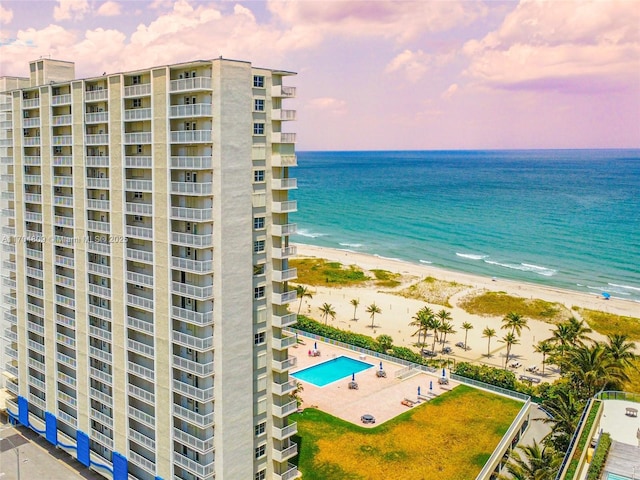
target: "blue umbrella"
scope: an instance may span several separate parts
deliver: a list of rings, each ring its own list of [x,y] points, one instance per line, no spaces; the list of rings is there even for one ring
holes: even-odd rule
[[[602,294],[603,298],[608,300],[609,299],[611,295],[607,292],[602,292]]]
[[[442,370],[442,377],[445,378],[446,376],[446,372],[444,367]]]
[[[352,381],[355,381],[355,373],[352,373]]]
[[[430,386],[429,387],[431,391],[433,388],[433,383],[434,382],[430,381]]]
[[[317,350],[317,342],[314,342],[314,349]]]
[[[381,360],[380,365],[380,370],[383,370],[383,365]]]
[[[420,386],[418,386],[417,391],[418,396],[422,395],[421,394],[421,390]]]

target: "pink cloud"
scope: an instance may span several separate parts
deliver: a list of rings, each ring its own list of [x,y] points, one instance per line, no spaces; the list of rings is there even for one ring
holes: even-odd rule
[[[71,19],[76,20],[82,19],[85,14],[89,11],[89,4],[87,0],[58,0],[58,5],[54,7],[54,20],[69,20]]]
[[[13,11],[8,8],[4,8],[1,4],[0,7],[0,24],[9,24],[11,21],[13,17]]]
[[[117,16],[121,14],[121,5],[114,1],[109,0],[102,4],[97,10],[96,14],[100,16]]]
[[[531,0],[520,3],[516,9],[507,16],[499,29],[486,35],[483,39],[468,41],[463,50],[472,59],[466,73],[483,84],[497,88],[531,90],[554,90],[566,92],[604,91],[630,87],[640,79],[640,31],[637,27],[640,22],[640,10],[634,2],[548,2]]]
[[[420,50],[414,52],[410,50],[406,49],[395,57],[385,68],[386,73],[402,72],[410,82],[416,82],[420,80],[428,70],[431,57]]]
[[[319,97],[317,98],[311,99],[308,103],[309,108],[314,110],[327,112],[329,113],[341,115],[347,113],[347,105],[346,101],[339,99],[331,97]]]

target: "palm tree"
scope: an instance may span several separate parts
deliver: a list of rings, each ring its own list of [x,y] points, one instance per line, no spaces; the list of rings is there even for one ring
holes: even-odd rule
[[[440,328],[440,332],[443,334],[442,339],[442,347],[444,348],[446,342],[446,338],[447,334],[453,334],[457,332],[454,328],[452,323],[450,322],[445,321]]]
[[[358,307],[360,303],[359,299],[355,298],[350,300],[350,302],[353,307],[354,305],[354,315],[353,320],[356,321],[357,321],[356,312]]]
[[[335,320],[336,313],[331,304],[325,302],[320,308],[322,315],[325,320],[325,325],[327,324],[327,320],[330,315],[333,321],[334,320]]]
[[[510,312],[503,318],[502,322],[503,324],[501,328],[506,329],[511,328],[511,333],[517,333],[518,336],[520,336],[523,328],[529,329],[528,323],[527,319],[523,317],[519,314],[515,312]]]
[[[565,362],[565,353],[573,344],[573,332],[569,324],[564,322],[557,325],[555,329],[552,332],[552,337],[548,340],[555,345],[559,354],[559,358],[552,359],[554,363],[560,366],[560,372],[562,375]]]
[[[304,298],[307,298],[312,299],[313,295],[309,289],[305,286],[301,285],[297,285],[296,288],[297,295],[300,299],[299,307],[298,310],[297,315],[301,314],[300,313],[302,303]]]
[[[604,346],[605,349],[615,362],[616,361],[622,368],[630,368],[637,369],[633,361],[638,357],[634,352],[636,346],[634,342],[628,342],[628,335],[624,334],[612,334],[607,336],[608,341]]]
[[[387,350],[391,349],[393,344],[393,340],[391,336],[384,334],[377,336],[376,340],[382,352],[386,352]]]
[[[302,404],[303,400],[300,394],[304,389],[303,385],[302,383],[298,381],[294,390],[290,393],[290,397],[296,401],[298,407]]]
[[[420,343],[420,339],[422,334],[424,334],[424,338],[422,344],[422,348],[424,348],[428,331],[431,327],[430,319],[433,317],[433,313],[429,307],[425,306],[418,311],[414,317],[412,317],[414,321],[409,324],[411,326],[417,326],[418,329],[412,336],[418,335],[418,346]]]
[[[550,340],[542,340],[534,347],[534,351],[538,353],[542,353],[543,356],[542,365],[543,368],[542,371],[543,376],[545,372],[546,356],[554,351],[554,347]]]
[[[512,346],[518,344],[519,344],[518,336],[517,338],[515,334],[516,333],[511,332],[509,333],[508,333],[500,340],[499,341],[506,344],[507,348],[505,363],[505,369],[507,367]]]
[[[492,337],[496,336],[496,333],[495,329],[489,328],[488,326],[483,330],[482,335],[484,338],[488,338],[488,346],[487,357],[490,357],[490,342]]]
[[[589,398],[602,389],[609,385],[616,389],[620,387],[622,383],[629,379],[624,367],[617,361],[612,356],[602,343],[596,342],[590,346],[579,346],[569,350],[567,359],[568,375],[577,392],[582,393],[585,398]]]
[[[371,327],[373,330],[374,326],[374,320],[375,314],[379,314],[382,312],[380,308],[374,303],[368,306],[366,310],[367,313],[370,313],[370,317],[372,321]]]
[[[465,331],[465,337],[464,346],[465,352],[467,349],[467,340],[468,332],[469,330],[474,328],[473,324],[472,324],[469,322],[464,322],[462,325],[462,327]]]
[[[550,415],[549,417],[545,416],[541,421],[551,425],[551,431],[542,441],[547,445],[552,445],[557,452],[565,452],[576,429],[579,418],[584,405],[577,399],[572,390],[561,388],[554,396],[549,398],[543,402],[543,407]]]
[[[512,451],[506,469],[510,476],[498,476],[500,480],[509,478],[519,480],[554,480],[560,463],[561,457],[549,446],[543,447],[534,440],[532,445],[521,445],[516,448],[522,452]]]
[[[442,327],[442,324],[440,320],[434,316],[430,321],[430,328],[433,329],[434,333],[433,338],[432,351],[435,352],[435,344],[438,339],[438,333]]]
[[[584,344],[584,341],[590,340],[588,334],[594,331],[585,324],[584,320],[579,320],[572,316],[565,322],[567,325],[571,333],[571,340],[573,345],[580,344]]]

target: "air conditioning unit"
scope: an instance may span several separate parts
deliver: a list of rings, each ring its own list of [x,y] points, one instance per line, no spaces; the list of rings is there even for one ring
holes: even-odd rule
[[[55,187],[55,191],[56,193],[60,193],[62,190],[62,188],[60,187]]]
[[[178,77],[178,79],[182,79],[184,78],[184,74],[182,73],[180,73]]]
[[[192,71],[191,73],[191,77],[194,78],[196,77],[196,71]]]

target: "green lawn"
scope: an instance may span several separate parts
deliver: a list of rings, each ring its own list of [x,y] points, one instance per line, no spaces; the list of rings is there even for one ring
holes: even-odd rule
[[[458,386],[454,390],[411,409],[392,420],[374,428],[364,428],[342,420],[315,409],[307,409],[290,417],[298,423],[298,436],[294,439],[299,445],[298,466],[303,475],[303,480],[365,480],[369,479],[420,480],[432,479],[467,480],[476,477],[521,408],[521,402],[464,386]]]

